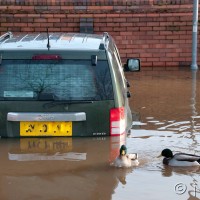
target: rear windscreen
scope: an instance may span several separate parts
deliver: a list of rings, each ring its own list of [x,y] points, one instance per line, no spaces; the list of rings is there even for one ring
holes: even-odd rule
[[[91,60],[3,60],[0,66],[0,100],[70,100],[109,100],[113,99],[113,91],[111,78],[109,69],[107,61],[99,60],[98,59],[97,66],[91,66]]]

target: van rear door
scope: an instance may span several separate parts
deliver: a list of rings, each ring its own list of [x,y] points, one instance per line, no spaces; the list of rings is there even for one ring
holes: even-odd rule
[[[105,60],[100,60],[94,65],[91,60],[81,59],[62,59],[58,56],[47,55],[41,56],[30,59],[3,59],[0,68],[0,127],[1,131],[0,135],[3,137],[38,136],[96,136],[109,135],[109,111],[114,105],[114,99],[112,83],[108,62]]]

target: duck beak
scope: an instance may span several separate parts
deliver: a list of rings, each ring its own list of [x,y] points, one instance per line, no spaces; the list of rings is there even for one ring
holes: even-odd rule
[[[162,157],[162,155],[161,153],[159,156],[156,157],[158,158]]]
[[[121,155],[125,155],[125,150],[122,150]]]

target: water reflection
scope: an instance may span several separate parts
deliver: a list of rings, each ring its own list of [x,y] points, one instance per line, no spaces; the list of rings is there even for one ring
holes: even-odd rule
[[[196,197],[199,196],[200,192],[199,184],[200,186],[200,184],[198,180],[192,176],[191,176],[193,181],[192,182],[190,185],[191,185],[192,189],[188,191],[189,196],[188,200],[190,199],[194,200],[197,199],[195,200],[200,199]]]
[[[185,175],[190,175],[194,173],[200,173],[200,168],[199,166],[187,167],[179,167],[165,166],[164,164],[162,169],[161,167],[162,171],[162,175],[165,177],[169,177],[174,175],[174,174],[178,175],[176,174]]]
[[[187,138],[190,140],[184,140],[182,147],[193,153],[199,153],[195,150],[199,149],[200,123],[200,116],[198,115],[200,98],[197,88],[200,86],[198,75],[199,71],[184,71],[169,72],[172,74],[164,79],[161,71],[160,74],[155,71],[156,75],[151,75],[155,72],[145,72],[145,76],[133,83],[137,85],[139,80],[138,88],[133,91],[141,98],[137,98],[133,101],[135,112],[140,116],[138,121],[133,121],[133,129],[146,129],[150,130],[167,131],[171,131],[175,134],[180,134],[180,138]],[[132,82],[129,80],[130,84]],[[141,79],[145,77],[145,79]]]
[[[62,160],[75,161],[79,161],[86,160],[87,153],[83,152],[73,152],[72,149],[72,138],[21,138],[20,141],[20,145],[18,150],[14,150],[14,152],[9,152],[8,155],[9,160],[23,161],[52,160]]]
[[[176,186],[175,184],[175,189],[179,190],[174,192],[180,193],[178,194],[180,195],[186,193],[188,193],[188,200],[195,200],[200,199],[196,196],[199,196],[200,191],[199,186],[200,185],[199,181],[195,178],[195,174],[198,173],[200,173],[200,168],[199,166],[187,167],[178,167],[164,166],[164,167],[162,170],[162,175],[165,177],[170,177],[176,175],[186,175],[191,178],[190,179],[189,183],[187,182],[183,183],[181,182],[177,182]]]
[[[198,116],[198,113],[196,107],[196,88],[197,74],[197,70],[192,70],[192,92],[191,103],[192,113],[191,120],[192,118],[191,123],[191,127],[192,131],[191,132],[190,137],[193,141],[193,145],[195,146],[199,143],[198,142],[196,138],[196,134],[199,129],[200,126],[196,126],[196,121],[200,116]]]
[[[189,71],[181,70],[179,71],[171,71],[167,72],[157,71],[146,71],[139,75],[133,78],[131,77],[128,78],[129,83],[134,86],[134,97],[130,103],[138,117],[133,121],[133,129],[127,142],[135,148],[143,162],[141,169],[151,172],[156,177],[158,172],[160,172],[162,178],[157,177],[156,187],[159,187],[160,193],[164,193],[164,199],[199,199],[200,195],[197,191],[194,196],[194,180],[199,180],[200,172],[200,167],[190,168],[174,168],[167,166],[163,166],[162,159],[158,160],[156,158],[164,148],[171,148],[175,152],[184,152],[200,155],[200,118],[199,114],[200,108],[199,104],[200,100],[200,94],[198,89],[200,86],[199,71]],[[177,195],[173,187],[180,182],[182,182],[188,187],[183,195]],[[163,195],[162,197],[152,192],[154,199],[163,199]],[[152,176],[146,173],[146,176],[151,180]],[[164,182],[165,182],[163,186],[157,186]],[[166,187],[170,189],[172,190],[166,190]],[[141,194],[135,194],[141,197]],[[142,180],[142,176],[140,173],[140,177]],[[152,182],[146,181],[150,184]]]
[[[18,199],[31,199],[30,197],[41,199],[92,199],[110,199],[115,189],[119,183],[125,185],[127,184],[126,178],[127,174],[132,173],[134,169],[117,169],[109,165],[119,153],[119,149],[121,145],[126,143],[126,139],[124,135],[123,137],[115,137],[111,138],[107,137],[93,138],[33,138],[9,139],[10,140],[2,139],[0,141],[1,158],[0,183],[1,186],[0,193],[2,199],[15,199],[17,193],[18,195]],[[22,193],[18,193],[17,191],[23,191]]]
[[[164,166],[161,159],[157,157],[164,148],[171,148],[175,153],[180,151],[200,155],[200,117],[199,113],[200,109],[200,95],[199,90],[200,84],[199,71],[194,74],[189,71],[179,70],[181,71],[147,71],[127,76],[128,80],[131,85],[130,89],[133,97],[129,99],[134,115],[133,128],[128,138],[107,137],[93,138],[42,138],[0,139],[0,157],[1,161],[0,174],[0,193],[1,199],[11,200],[16,199],[24,200],[27,199],[48,199],[52,200],[69,199],[94,200],[92,199],[119,200],[123,199],[130,200],[134,199],[147,200],[161,200],[178,199],[183,200],[188,199],[193,200],[200,199],[200,195],[199,191],[200,185],[199,179],[200,175],[200,169],[197,167],[193,168],[181,168]],[[139,158],[140,166],[128,169],[120,169],[109,166],[118,154],[120,146],[125,143],[128,148],[128,152],[135,152],[139,154]],[[176,194],[175,187],[178,183],[182,183],[187,187],[184,194]]]

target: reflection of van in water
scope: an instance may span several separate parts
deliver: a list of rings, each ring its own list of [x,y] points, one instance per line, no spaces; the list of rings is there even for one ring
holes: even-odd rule
[[[82,138],[62,137],[31,137],[21,138],[15,142],[11,145],[8,154],[8,160],[27,161],[55,160],[78,161],[82,161],[87,160],[94,163],[99,161],[103,162],[103,156],[107,164],[108,161],[110,165],[119,154],[119,150],[121,145],[126,143],[126,135],[124,134],[119,137],[94,137],[96,138],[89,137],[83,141]],[[95,156],[96,152],[95,148],[101,144],[103,150],[98,152],[98,156]],[[93,161],[88,160],[88,158],[93,158]],[[2,139],[2,141],[6,141]],[[107,151],[107,153],[104,152]]]
[[[132,123],[131,112],[128,102],[128,97],[127,82],[125,78],[119,54],[116,46],[111,36],[106,33],[102,35],[88,34],[62,33],[21,34],[14,36],[10,32],[0,36],[0,128],[2,137],[47,136],[111,136],[124,134],[130,130]],[[129,59],[125,65],[124,70],[129,71],[139,71],[141,62],[137,59]]]
[[[30,138],[10,139],[0,139],[1,155],[1,199],[16,199],[16,192],[18,199],[28,199],[37,195],[38,199],[65,199],[72,200],[81,199],[85,200],[104,199],[111,199],[119,183],[123,183],[126,179],[127,174],[133,172],[133,168],[121,170],[116,169],[110,165],[113,160],[119,153],[120,146],[126,142],[126,137],[123,135],[119,137],[89,137],[85,138],[67,137]]]

